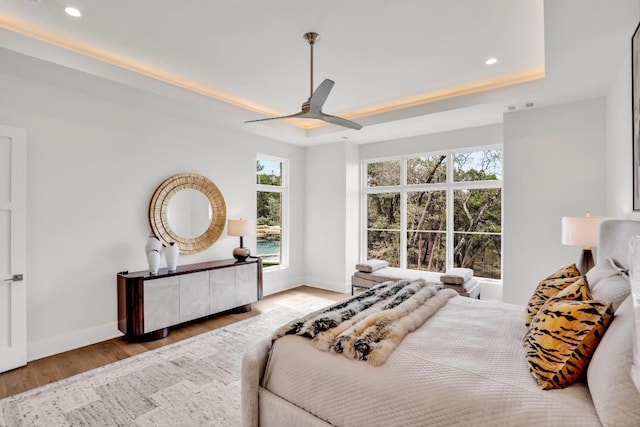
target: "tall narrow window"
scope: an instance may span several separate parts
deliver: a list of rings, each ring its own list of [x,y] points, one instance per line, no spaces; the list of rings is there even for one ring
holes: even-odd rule
[[[386,187],[400,185],[400,161],[383,161],[367,164],[367,186],[373,190],[367,196],[366,204],[367,208],[367,258],[385,259],[393,266],[398,267],[400,262],[400,193],[396,187],[391,192],[385,191]]]
[[[440,190],[436,191],[429,191],[407,192],[407,268],[441,272],[446,271],[446,244],[447,240],[446,231],[446,191]]]
[[[453,267],[460,267],[473,268],[475,276],[497,279],[501,279],[501,229],[502,207],[502,188],[496,184],[502,179],[502,150],[493,149],[470,152],[457,153],[453,155],[453,180],[460,183],[458,188],[454,190],[453,218],[454,224]],[[471,182],[476,182],[472,187]]]
[[[386,260],[393,266],[439,272],[455,267],[473,268],[476,277],[501,279],[502,209],[502,149],[498,147],[480,149],[419,155],[396,159],[383,159],[367,162],[363,197],[367,207],[364,245],[367,258],[377,258]]]
[[[286,214],[286,207],[288,191],[287,180],[287,160],[268,156],[259,155],[256,162],[257,192],[256,231],[257,256],[263,259],[263,264],[266,268],[286,264],[287,245]]]

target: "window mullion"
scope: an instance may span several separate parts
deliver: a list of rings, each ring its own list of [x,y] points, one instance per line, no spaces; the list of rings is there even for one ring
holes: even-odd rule
[[[401,186],[400,197],[400,252],[399,259],[400,268],[407,268],[407,205],[406,182],[407,184],[406,173],[407,169],[406,166],[407,160],[402,158],[400,165],[401,180],[400,181]]]
[[[453,153],[449,152],[447,156],[447,175],[446,202],[446,211],[447,209],[446,221],[446,270],[453,268],[454,232],[453,234],[454,224],[454,203],[453,194],[454,190],[452,185],[453,181]]]
[[[407,193],[404,188],[400,193],[400,221],[401,219],[400,228],[400,268],[407,268]]]

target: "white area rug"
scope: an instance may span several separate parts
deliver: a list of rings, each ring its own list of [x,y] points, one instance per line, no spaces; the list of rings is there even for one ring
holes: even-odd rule
[[[274,330],[288,321],[314,310],[330,305],[334,302],[312,296],[294,307],[283,307],[234,324],[138,355],[44,386],[0,400],[0,426],[240,426],[240,375],[242,355],[248,346],[271,335]]]

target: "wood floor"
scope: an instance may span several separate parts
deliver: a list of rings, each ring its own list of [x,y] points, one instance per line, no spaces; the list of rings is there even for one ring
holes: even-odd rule
[[[156,341],[140,343],[131,342],[123,338],[113,339],[30,362],[26,366],[0,374],[0,399],[52,382],[157,348],[258,315],[264,312],[270,311],[282,306],[293,306],[311,295],[338,301],[345,299],[351,295],[327,291],[303,286],[298,288],[267,296],[262,300],[254,304],[251,312],[236,314],[223,315],[172,329],[168,337]]]

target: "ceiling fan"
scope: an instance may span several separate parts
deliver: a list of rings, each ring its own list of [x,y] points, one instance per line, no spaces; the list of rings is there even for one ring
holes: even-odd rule
[[[310,96],[307,101],[302,104],[301,111],[297,113],[289,115],[269,118],[245,121],[245,123],[259,122],[270,120],[292,118],[305,118],[321,120],[334,124],[357,130],[361,129],[362,125],[346,119],[324,113],[322,108],[335,82],[327,78],[321,83],[315,91],[313,91],[313,49],[315,42],[319,40],[319,34],[310,31],[303,36],[308,42],[310,46]]]

